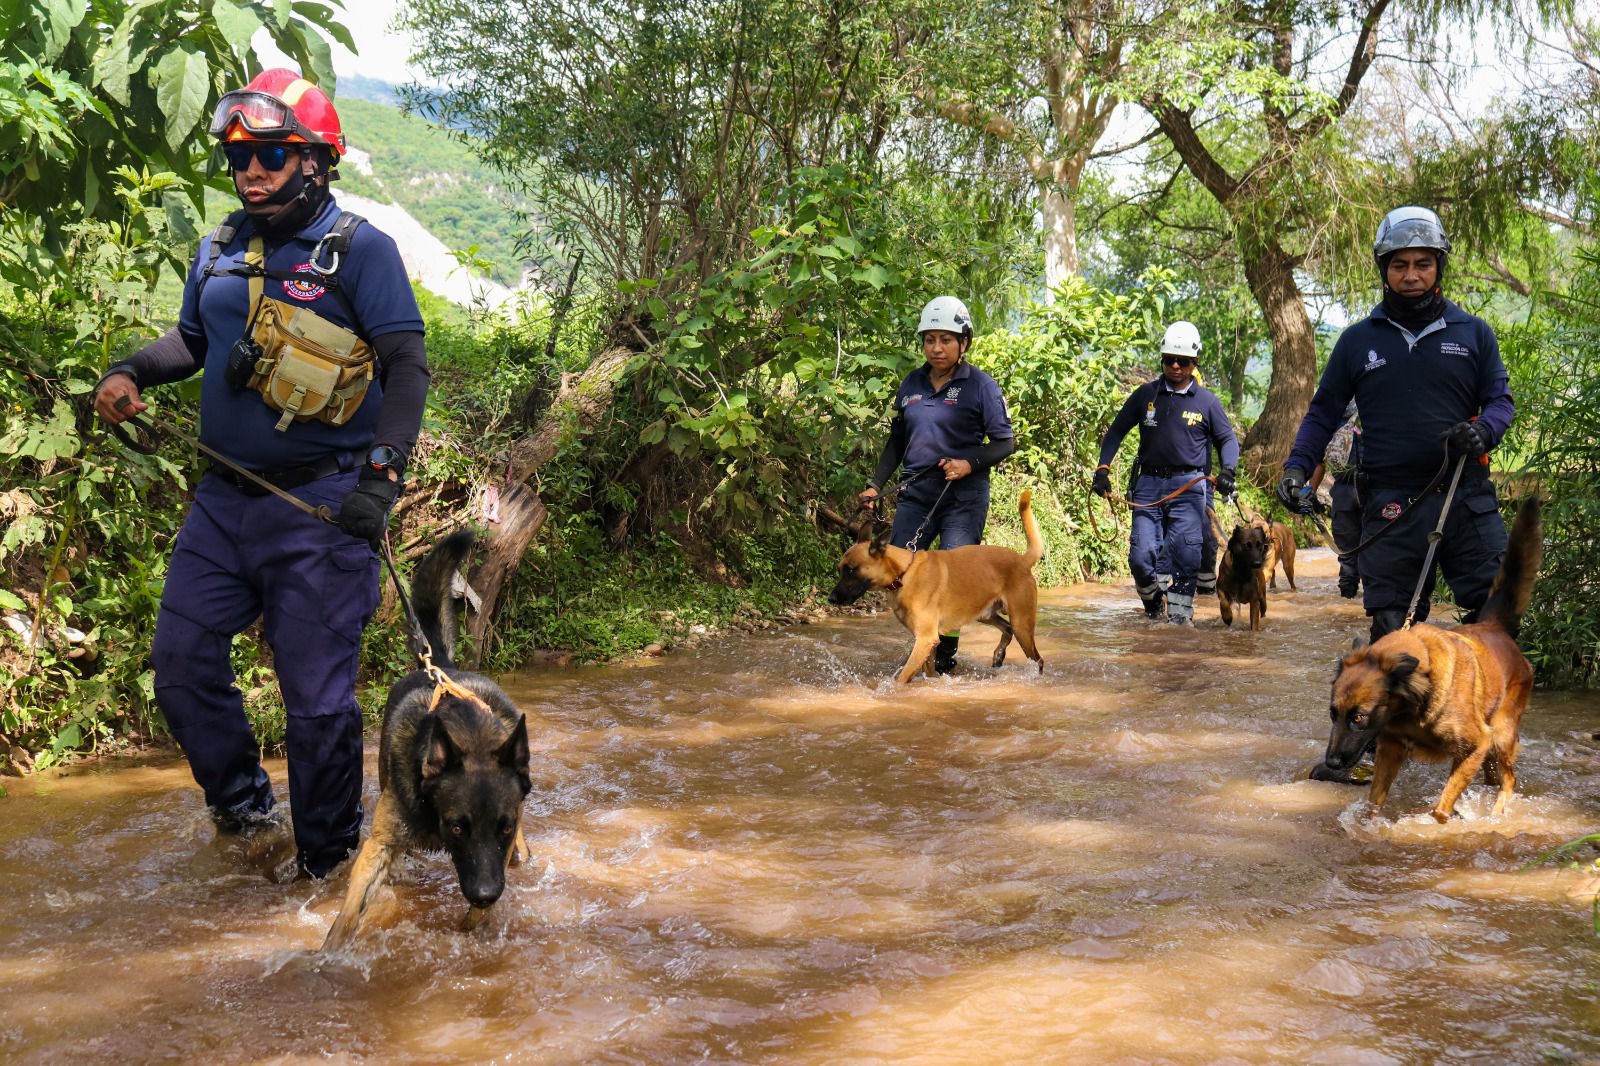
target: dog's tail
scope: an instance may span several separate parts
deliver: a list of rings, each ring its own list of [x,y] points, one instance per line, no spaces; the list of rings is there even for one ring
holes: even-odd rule
[[[1045,555],[1045,545],[1031,510],[1031,490],[1023,489],[1019,499],[1019,515],[1023,523],[1027,544],[1027,549],[1023,557],[1030,569]]]
[[[1480,623],[1496,625],[1514,636],[1527,609],[1537,570],[1542,558],[1542,526],[1541,507],[1537,495],[1530,495],[1520,505],[1510,533],[1508,546],[1488,598],[1478,617]]]
[[[452,577],[467,556],[475,537],[471,530],[461,530],[449,536],[429,552],[414,569],[411,585],[412,605],[425,637],[430,646],[433,664],[442,667],[453,667],[451,656],[455,635],[454,599],[451,593]]]

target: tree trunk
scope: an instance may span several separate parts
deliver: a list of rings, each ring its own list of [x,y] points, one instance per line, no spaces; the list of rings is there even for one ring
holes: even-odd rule
[[[1314,331],[1293,273],[1297,261],[1274,240],[1253,241],[1241,232],[1238,245],[1248,285],[1264,315],[1273,348],[1273,364],[1266,405],[1244,441],[1243,463],[1258,482],[1268,484],[1276,481],[1316,386],[1316,355]]]
[[[536,493],[525,484],[515,483],[506,486],[499,496],[499,519],[491,523],[485,541],[488,547],[487,555],[474,571],[470,580],[481,601],[477,613],[471,617],[468,629],[472,639],[469,668],[479,668],[487,648],[487,636],[498,600],[506,582],[517,568],[528,546],[547,518],[547,511]]]
[[[500,519],[489,524],[484,541],[488,554],[473,572],[470,581],[480,597],[480,608],[468,627],[474,641],[471,667],[482,661],[488,630],[504,585],[515,572],[527,548],[548,516],[544,504],[525,482],[554,456],[566,434],[583,434],[597,426],[613,406],[615,386],[637,352],[618,345],[600,352],[581,374],[565,377],[537,428],[511,445],[508,477],[499,494]]]
[[[1040,205],[1045,234],[1045,270],[1046,302],[1053,301],[1054,292],[1070,278],[1078,274],[1080,266],[1076,233],[1076,214],[1075,190],[1065,189],[1058,185],[1046,185],[1041,188]]]

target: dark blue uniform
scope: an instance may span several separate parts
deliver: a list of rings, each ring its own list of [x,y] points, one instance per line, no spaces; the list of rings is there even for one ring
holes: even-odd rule
[[[1179,393],[1162,377],[1141,386],[1130,395],[1101,442],[1100,464],[1109,466],[1126,434],[1137,425],[1140,431],[1138,465],[1130,500],[1135,503],[1152,503],[1205,473],[1212,447],[1216,448],[1223,467],[1236,467],[1240,448],[1218,397],[1194,381]],[[1191,618],[1205,530],[1207,495],[1197,487],[1158,507],[1133,508],[1129,561],[1139,595],[1153,614],[1158,608],[1162,592],[1158,579],[1162,560],[1173,568],[1172,582],[1166,593],[1169,614],[1175,619]]]
[[[1420,574],[1430,531],[1437,525],[1448,476],[1427,499],[1416,498],[1446,460],[1439,436],[1458,422],[1474,418],[1489,431],[1491,446],[1504,437],[1515,411],[1496,337],[1487,323],[1446,300],[1443,316],[1414,334],[1388,318],[1380,304],[1367,318],[1348,327],[1335,345],[1285,466],[1309,472],[1323,453],[1351,398],[1358,404],[1362,425],[1360,472],[1363,540],[1411,506],[1405,525],[1380,539],[1357,557],[1365,609],[1375,617],[1374,637],[1399,625]],[[1486,465],[1467,462],[1435,559],[1458,603],[1470,615],[1484,604],[1508,540]],[[1435,574],[1429,570],[1418,610],[1418,621],[1427,616]]]
[[[986,523],[990,493],[989,465],[981,457],[985,441],[1010,441],[1014,435],[1006,405],[997,383],[987,374],[962,360],[942,389],[934,390],[927,364],[908,375],[898,389],[888,451],[899,447],[901,480],[915,477],[899,495],[890,542],[900,547],[912,547],[911,538],[921,529],[919,548],[931,547],[936,537],[942,550],[981,542]],[[948,483],[937,465],[941,458],[966,459],[974,465],[972,474]]]
[[[213,468],[201,481],[170,560],[152,650],[157,700],[214,812],[244,818],[270,810],[274,799],[229,661],[232,638],[259,617],[273,656],[286,714],[291,811],[302,867],[321,877],[357,845],[361,821],[362,719],[354,691],[361,634],[378,601],[378,559],[369,545]],[[179,328],[195,351],[204,337],[200,438],[241,466],[264,473],[310,505],[326,504],[334,512],[356,484],[358,467],[373,444],[383,402],[382,382],[374,379],[357,414],[344,427],[298,421],[277,432],[279,413],[267,407],[257,391],[230,389],[222,373],[231,346],[245,334],[250,316],[247,278],[215,274],[201,281],[210,253],[210,237],[203,242],[186,285]],[[265,279],[263,295],[304,307],[371,340],[411,332],[419,345],[423,322],[393,239],[367,224],[358,227],[336,276],[357,320],[308,266],[315,243],[327,233],[340,212],[331,199],[314,219],[294,236],[265,246],[267,268],[296,275],[291,280]],[[247,219],[216,262],[217,271],[240,264],[256,228]],[[413,423],[409,439],[386,442],[408,447],[417,434]],[[137,357],[127,369],[139,381]]]

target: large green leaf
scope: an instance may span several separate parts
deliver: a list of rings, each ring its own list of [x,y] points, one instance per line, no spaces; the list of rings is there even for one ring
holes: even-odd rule
[[[166,121],[165,140],[175,150],[185,147],[196,125],[205,111],[210,91],[210,68],[204,54],[180,45],[166,52],[151,69],[149,81],[156,94],[157,103]]]
[[[252,36],[263,26],[263,18],[253,7],[236,3],[235,0],[213,0],[211,12],[219,31],[234,50],[241,53],[248,51]]]
[[[337,14],[334,8],[321,3],[309,2],[305,0],[294,0],[292,7],[295,12],[316,25],[353,53],[358,51],[351,32],[344,26],[335,20]]]
[[[39,45],[38,61],[42,64],[50,63],[62,54],[70,40],[71,32],[85,17],[88,9],[86,4],[76,3],[71,0],[33,0],[34,35]]]

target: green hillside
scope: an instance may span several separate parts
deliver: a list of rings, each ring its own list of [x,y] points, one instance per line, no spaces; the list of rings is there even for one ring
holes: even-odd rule
[[[369,154],[373,173],[370,177],[348,163],[340,168],[341,179],[337,189],[403,207],[452,251],[478,246],[480,257],[493,264],[492,276],[504,284],[514,284],[522,273],[515,243],[526,225],[516,213],[517,201],[498,174],[484,165],[455,137],[421,119],[392,107],[359,99],[342,98],[337,102],[350,147]]]

